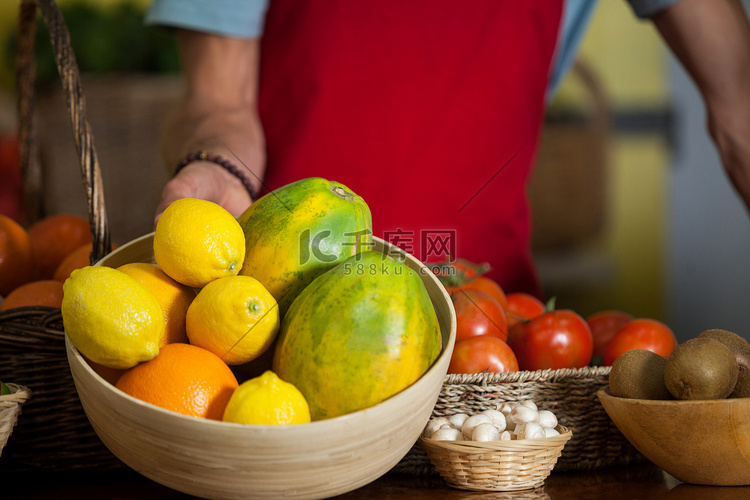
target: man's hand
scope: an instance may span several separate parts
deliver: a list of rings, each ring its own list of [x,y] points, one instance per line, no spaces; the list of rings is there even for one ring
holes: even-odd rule
[[[183,198],[196,198],[211,201],[220,205],[225,208],[236,217],[242,214],[251,203],[249,194],[239,179],[219,165],[204,161],[196,161],[183,168],[178,174],[166,184],[162,192],[161,200],[156,211],[155,225],[163,212],[173,201]]]
[[[732,108],[724,110],[709,106],[709,131],[719,151],[724,168],[747,208],[750,212],[750,78],[748,78],[746,91],[744,97],[738,99]]]

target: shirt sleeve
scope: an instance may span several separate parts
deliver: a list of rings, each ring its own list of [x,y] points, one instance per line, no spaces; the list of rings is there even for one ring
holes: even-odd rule
[[[650,17],[655,14],[680,0],[628,0],[636,16],[642,19]]]
[[[590,21],[598,0],[565,0],[563,13],[556,51],[547,91],[547,99],[551,100],[562,80],[567,74],[577,56],[580,45]]]
[[[258,38],[262,33],[268,0],[153,0],[146,13],[145,22],[149,25],[184,28],[221,35],[245,38]]]
[[[551,73],[548,88],[547,97],[550,101],[554,96],[559,84],[565,76],[577,56],[578,50],[595,8],[599,0],[566,0],[564,5],[563,18],[561,24],[556,56]],[[627,0],[636,16],[642,19],[648,18],[680,0]]]

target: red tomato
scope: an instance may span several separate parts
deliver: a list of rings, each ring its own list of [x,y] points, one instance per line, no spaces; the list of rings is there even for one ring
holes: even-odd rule
[[[633,349],[643,349],[651,351],[665,357],[670,355],[678,343],[675,336],[670,327],[659,321],[645,318],[633,319],[619,330],[609,343],[605,351],[603,361],[605,366],[611,366],[614,361],[626,351]]]
[[[496,337],[488,336],[478,336],[469,338],[456,342],[448,369],[448,373],[481,373],[486,371],[498,373],[516,371],[518,370],[518,361],[512,349],[504,342]]]
[[[506,295],[500,285],[492,279],[482,275],[491,269],[488,263],[480,264],[475,264],[464,259],[457,259],[451,262],[443,262],[433,266],[433,270],[449,293],[453,293],[459,289],[471,289],[484,291],[496,299],[504,310],[507,303]]]
[[[453,291],[458,288],[465,290],[480,290],[492,296],[500,305],[505,312],[507,305],[507,300],[506,295],[498,283],[487,277],[483,276],[479,276],[458,287],[449,287],[454,289]]]
[[[591,332],[585,320],[576,313],[570,310],[559,310],[546,312],[527,322],[516,323],[511,331],[509,343],[517,356],[521,370],[532,370],[570,368],[576,368],[588,366],[591,360],[593,348],[593,340]]]
[[[632,320],[633,316],[624,312],[613,310],[605,310],[593,314],[587,317],[586,320],[591,330],[594,341],[593,357],[603,356],[607,345],[619,330]]]
[[[430,265],[434,273],[445,286],[456,286],[473,279],[489,271],[491,268],[488,263],[476,264],[470,261],[463,259],[454,259],[456,260],[431,263]]]
[[[508,336],[507,321],[505,313],[502,308],[495,299],[486,293],[478,290],[466,290],[460,289],[453,294],[452,300],[456,314],[457,328],[456,341],[475,336],[486,335],[494,336],[506,342]]]
[[[509,328],[520,321],[531,319],[545,312],[545,304],[534,296],[526,293],[517,292],[507,294],[507,305],[505,309],[507,317]]]

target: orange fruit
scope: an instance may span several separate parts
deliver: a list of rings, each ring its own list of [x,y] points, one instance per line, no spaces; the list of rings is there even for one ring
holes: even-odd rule
[[[0,310],[5,310],[18,307],[29,306],[38,306],[61,307],[63,295],[63,283],[53,280],[41,280],[27,283],[16,288],[8,294],[6,298],[0,303]]]
[[[68,254],[57,267],[53,274],[53,279],[58,281],[63,282],[68,278],[73,270],[79,269],[90,265],[90,254],[92,250],[92,243],[87,243],[80,246]]]
[[[82,355],[83,358],[96,373],[108,382],[113,385],[115,385],[120,376],[125,373],[126,369],[121,369],[108,367],[95,362],[89,359]]]
[[[145,285],[154,295],[164,311],[166,322],[165,331],[158,347],[177,342],[188,343],[186,330],[186,317],[188,308],[196,296],[195,290],[172,279],[155,264],[151,263],[130,263],[119,267],[118,270],[125,272]]]
[[[92,249],[92,244],[90,242],[80,246],[68,254],[63,260],[54,272],[52,279],[63,282],[69,277],[72,271],[91,265],[90,260],[90,256]],[[113,243],[111,247],[113,251],[119,246]]]
[[[54,214],[46,217],[32,224],[28,230],[36,272],[37,279],[52,279],[56,269],[67,255],[81,246],[91,242],[91,235],[89,221],[81,216],[70,214]]]
[[[26,230],[10,217],[0,214],[0,295],[5,296],[17,287],[33,279],[33,265],[30,239]]]
[[[175,343],[164,346],[154,359],[135,366],[122,374],[116,384],[117,388],[133,397],[165,409],[194,417],[221,420],[227,404],[238,384],[237,380],[228,365],[217,356],[209,351],[189,344]]]

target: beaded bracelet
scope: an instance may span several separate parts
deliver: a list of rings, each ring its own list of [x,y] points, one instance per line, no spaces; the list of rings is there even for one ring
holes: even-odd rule
[[[198,151],[187,155],[180,160],[175,170],[175,175],[184,167],[195,161],[205,161],[217,164],[225,169],[240,180],[247,191],[252,201],[256,201],[257,197],[257,192],[249,178],[240,168],[228,160],[218,155],[214,155],[203,151]]]

